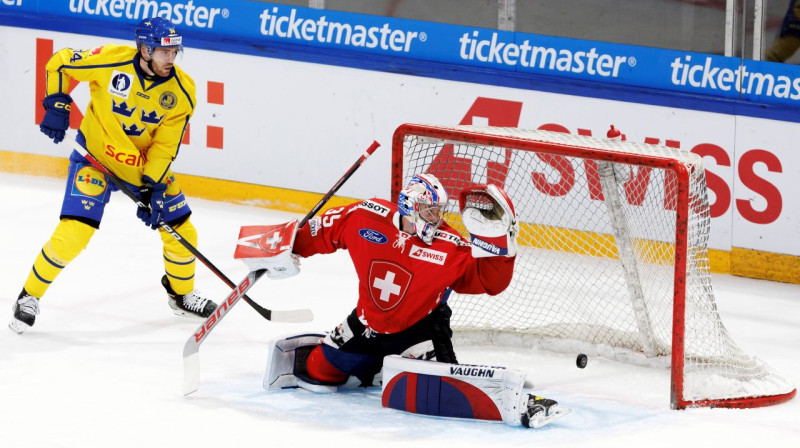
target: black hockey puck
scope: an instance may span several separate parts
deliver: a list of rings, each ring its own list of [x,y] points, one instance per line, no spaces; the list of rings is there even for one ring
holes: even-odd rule
[[[577,367],[582,369],[585,368],[588,362],[588,358],[587,355],[583,354],[579,354],[577,357],[576,362]]]

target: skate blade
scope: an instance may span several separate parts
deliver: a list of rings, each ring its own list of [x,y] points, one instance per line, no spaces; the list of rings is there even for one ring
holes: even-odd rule
[[[173,308],[173,313],[177,316],[185,317],[200,320],[205,320],[206,318],[196,314],[186,311],[179,309],[177,309]]]
[[[547,425],[555,421],[568,414],[573,410],[569,408],[558,407],[555,412],[548,416],[538,418],[534,418],[530,423],[530,428],[537,429]]]
[[[18,320],[17,319],[12,317],[11,321],[9,323],[8,327],[13,331],[18,334],[22,334],[23,333],[30,328],[30,326],[23,322]]]

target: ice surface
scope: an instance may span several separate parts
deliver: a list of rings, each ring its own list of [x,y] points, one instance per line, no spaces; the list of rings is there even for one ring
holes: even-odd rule
[[[173,316],[159,282],[163,269],[159,237],[136,218],[132,202],[115,192],[102,225],[83,254],[70,264],[43,298],[37,324],[22,336],[0,328],[0,447],[203,447],[370,446],[457,447],[574,446],[602,447],[639,446],[760,446],[766,443],[787,447],[800,443],[800,399],[777,406],[750,410],[700,409],[670,411],[668,371],[629,366],[591,356],[585,370],[575,368],[575,356],[522,352],[510,348],[456,347],[461,362],[497,364],[524,369],[539,394],[556,399],[575,411],[547,428],[532,430],[496,424],[421,417],[381,408],[379,390],[356,391],[335,395],[315,395],[303,390],[268,392],[261,387],[268,339],[295,332],[330,329],[351,310],[355,302],[355,275],[345,252],[306,259],[299,276],[281,281],[261,280],[249,295],[269,309],[311,308],[316,320],[308,324],[278,324],[265,321],[245,303],[238,303],[200,347],[200,390],[187,398],[181,394],[183,344],[201,322]],[[800,378],[800,287],[715,274],[713,280],[720,314],[732,337],[745,351],[768,362],[797,386]],[[63,180],[0,173],[0,306],[6,307],[7,318],[35,257],[57,223],[63,188]],[[239,226],[278,223],[295,215],[189,198],[200,237],[199,249],[235,282],[245,277],[246,267],[232,258]],[[217,301],[226,294],[226,286],[199,263],[196,286]]]

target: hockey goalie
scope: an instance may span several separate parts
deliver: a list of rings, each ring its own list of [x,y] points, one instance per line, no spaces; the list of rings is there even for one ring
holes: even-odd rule
[[[414,413],[446,417],[491,420],[537,428],[569,412],[555,401],[523,393],[525,373],[513,369],[458,364],[451,340],[450,318],[452,313],[447,303],[449,293],[497,295],[506,289],[511,280],[515,261],[518,226],[512,202],[502,188],[494,185],[474,185],[463,190],[458,199],[462,220],[470,236],[466,239],[444,221],[443,214],[449,199],[446,190],[435,176],[425,173],[414,175],[395,202],[379,199],[364,200],[342,207],[329,209],[300,228],[293,222],[271,226],[243,226],[235,257],[247,263],[251,270],[266,269],[270,278],[284,278],[299,273],[301,258],[347,249],[359,280],[357,305],[339,325],[327,334],[299,334],[271,342],[264,382],[265,389],[302,388],[316,392],[335,392],[341,387],[365,387],[383,385],[382,406]]]

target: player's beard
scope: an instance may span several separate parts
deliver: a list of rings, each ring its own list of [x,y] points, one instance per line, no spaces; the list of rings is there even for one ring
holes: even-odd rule
[[[152,58],[148,63],[149,68],[159,77],[168,77],[174,64],[170,63],[160,63]]]
[[[145,78],[149,80],[154,80],[169,76],[173,66],[173,62],[159,62],[152,58],[145,59],[144,54],[141,55],[142,68],[145,73]],[[155,75],[149,75],[148,72],[151,72]]]

